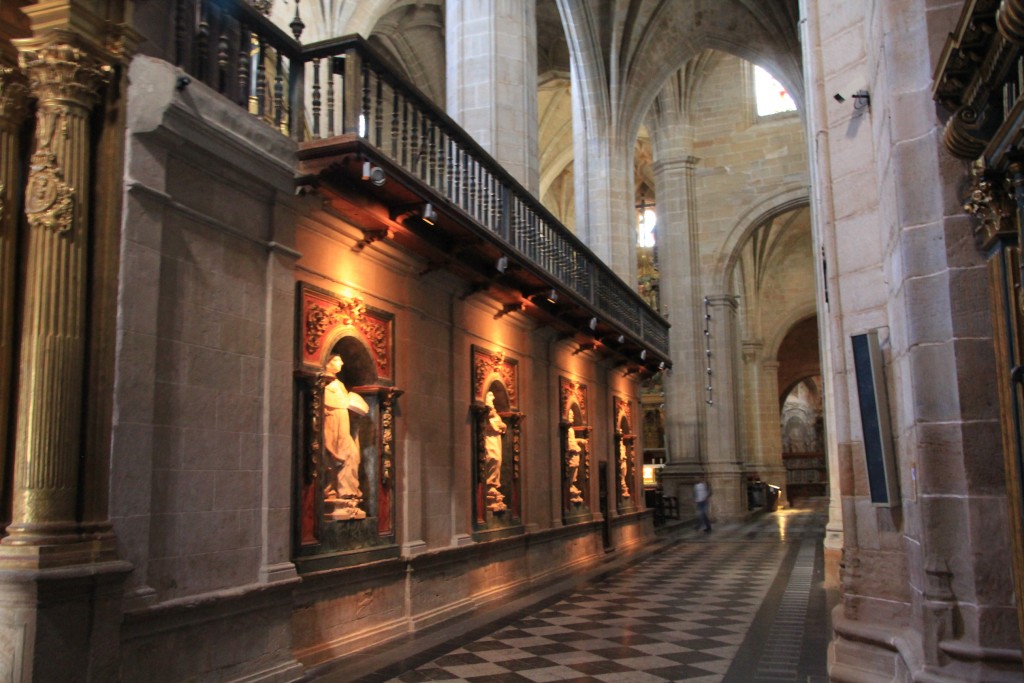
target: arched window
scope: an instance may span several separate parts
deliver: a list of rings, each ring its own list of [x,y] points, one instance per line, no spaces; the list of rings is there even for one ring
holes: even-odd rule
[[[755,96],[758,116],[763,117],[796,110],[795,102],[782,84],[763,68],[755,65],[754,70],[754,78]]]

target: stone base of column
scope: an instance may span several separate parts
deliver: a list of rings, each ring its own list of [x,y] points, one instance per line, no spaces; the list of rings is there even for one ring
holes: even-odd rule
[[[33,570],[42,570],[62,568],[74,568],[112,562],[116,562],[116,539],[112,533],[102,533],[83,538],[80,534],[75,541],[45,544],[39,543],[20,543],[17,536],[7,536],[0,544],[0,571]]]
[[[712,522],[727,522],[742,521],[748,517],[748,504],[746,480],[746,476],[741,464],[737,462],[731,463],[708,463],[707,468],[707,479],[711,492],[710,503]]]
[[[19,681],[98,681],[119,680],[118,661],[123,583],[132,566],[123,560],[95,564],[39,570],[0,569],[0,679]]]
[[[703,474],[703,466],[699,463],[668,463],[661,470],[660,477],[664,496],[677,498],[680,508],[681,515],[695,514],[693,491],[693,486]]]

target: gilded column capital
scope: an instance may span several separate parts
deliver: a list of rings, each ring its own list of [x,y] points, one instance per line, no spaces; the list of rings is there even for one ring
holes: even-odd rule
[[[70,105],[90,109],[98,102],[102,89],[108,78],[110,67],[77,35],[68,31],[59,30],[53,32],[46,44],[33,48],[23,48],[20,57],[22,67],[27,75],[32,95],[38,100],[40,107],[56,107],[65,111]]]

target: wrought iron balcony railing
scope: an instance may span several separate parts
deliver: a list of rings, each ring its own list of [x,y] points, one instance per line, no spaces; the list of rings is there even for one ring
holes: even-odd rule
[[[297,14],[291,25],[292,38],[243,0],[177,0],[174,44],[178,64],[182,69],[300,142],[337,136],[357,136],[461,210],[481,228],[498,237],[509,251],[553,276],[557,282],[668,360],[668,323],[567,229],[443,111],[389,67],[387,60],[358,35],[303,45],[298,41],[304,27]]]

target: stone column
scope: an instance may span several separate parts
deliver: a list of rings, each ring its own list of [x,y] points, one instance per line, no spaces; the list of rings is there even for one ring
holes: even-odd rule
[[[761,388],[758,397],[760,419],[758,425],[760,432],[759,446],[762,476],[764,480],[781,488],[779,501],[780,506],[789,505],[786,469],[782,458],[781,413],[779,400],[778,379],[779,362],[775,360],[762,360],[759,365],[760,383]]]
[[[689,489],[680,490],[684,485],[692,483],[702,468],[706,362],[703,328],[703,305],[700,292],[699,239],[696,211],[694,171],[699,158],[684,154],[654,162],[657,203],[659,251],[661,255],[661,300],[672,307],[664,311],[671,321],[670,342],[674,359],[673,371],[664,378],[666,412],[665,419],[667,462],[662,474],[666,495],[689,499]]]
[[[539,191],[539,169],[537,131],[537,76],[535,0],[448,0],[445,4],[447,79],[447,112],[485,149],[528,190],[536,196]]]
[[[20,132],[27,112],[27,83],[21,70],[0,63],[0,445],[7,446],[11,428],[9,419],[14,378],[14,332],[15,294],[17,265],[15,259],[17,251],[18,216],[20,212],[21,158]],[[10,475],[6,471],[6,458],[0,458],[0,484]]]
[[[59,29],[38,45],[24,48],[21,59],[37,104],[35,139],[23,205],[29,230],[25,259],[24,307],[20,363],[12,522],[3,546],[47,546],[78,541],[76,517],[81,439],[82,397],[85,351],[85,324],[89,230],[91,112],[106,77],[102,64],[76,35]]]
[[[713,492],[711,504],[712,514],[717,521],[730,521],[744,518],[747,512],[747,501],[743,467],[739,451],[740,447],[736,364],[738,354],[735,345],[737,323],[738,297],[727,294],[706,296],[708,313],[707,328],[709,332],[711,351],[710,371],[708,375],[709,401],[705,403],[706,427],[706,465],[708,480]]]

